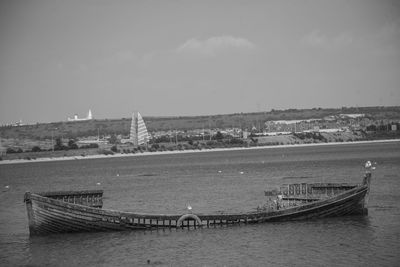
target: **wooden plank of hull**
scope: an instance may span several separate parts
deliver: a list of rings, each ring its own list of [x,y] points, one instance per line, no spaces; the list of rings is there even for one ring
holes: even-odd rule
[[[126,217],[139,218],[149,220],[166,220],[164,219],[178,220],[181,215],[173,215],[151,214],[143,214],[127,212],[123,212],[111,210],[101,209],[80,205],[71,203],[63,202],[58,200],[45,198],[46,197],[41,197],[36,195],[32,195],[32,200],[44,203],[51,204],[60,209],[67,209],[74,213],[79,212],[82,214],[89,214],[92,216],[96,216],[101,219],[106,217],[113,218]]]
[[[57,218],[57,217],[52,215],[50,216],[44,212],[40,211],[36,211],[37,217],[37,229],[42,232],[42,231],[46,231],[47,229],[51,229],[48,231],[55,232],[74,232],[79,230],[79,228],[76,228],[73,224],[73,223],[65,221],[61,218]]]
[[[38,218],[37,227],[47,227],[44,225],[49,225],[53,229],[57,229],[57,232],[80,232],[99,231],[122,230],[126,228],[133,229],[142,229],[142,227],[137,227],[125,224],[119,224],[120,220],[114,217],[112,221],[106,220],[99,220],[97,217],[93,218],[84,218],[72,212],[69,212],[65,210],[60,210],[53,207],[52,209],[47,208],[43,208],[34,204],[34,211]]]
[[[91,224],[87,221],[82,221],[67,214],[63,214],[60,212],[53,211],[49,211],[45,209],[36,209],[35,211],[38,217],[42,217],[43,223],[38,225],[46,224],[53,225],[59,229],[59,232],[66,232],[89,231],[99,231],[104,230],[95,225]]]

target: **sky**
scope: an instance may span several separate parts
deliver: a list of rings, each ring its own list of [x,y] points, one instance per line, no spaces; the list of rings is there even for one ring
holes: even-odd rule
[[[171,116],[204,115],[267,111],[272,109],[305,108],[332,108],[364,106],[400,106],[400,1],[374,0],[346,1],[340,0],[252,1],[136,0],[68,0],[1,0],[0,5],[0,125],[21,120],[25,123],[64,121],[75,114],[84,118],[90,108],[95,119],[129,118],[134,110],[145,116]]]

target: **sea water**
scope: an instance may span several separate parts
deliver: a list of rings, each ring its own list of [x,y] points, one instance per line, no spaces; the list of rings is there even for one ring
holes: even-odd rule
[[[400,266],[400,142],[385,143],[356,144],[298,147],[284,147],[249,150],[139,156],[116,158],[27,163],[0,165],[0,266],[211,266]],[[171,229],[144,231],[61,234],[36,237],[29,236],[27,215],[23,197],[25,191],[40,191],[104,189],[104,208],[136,212],[184,214],[190,204],[193,213],[231,212],[252,211],[265,201],[264,190],[271,189],[283,183],[310,182],[338,182],[361,183],[364,171],[364,163],[368,160],[373,161],[376,168],[373,173],[367,216],[351,216],[301,221],[229,226],[194,229]]]

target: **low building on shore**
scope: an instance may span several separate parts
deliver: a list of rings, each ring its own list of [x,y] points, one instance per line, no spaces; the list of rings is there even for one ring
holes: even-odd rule
[[[93,118],[91,110],[89,109],[87,116],[84,118],[79,118],[77,114],[75,114],[73,118],[69,118],[69,116],[67,120],[70,121],[83,121],[92,120]]]

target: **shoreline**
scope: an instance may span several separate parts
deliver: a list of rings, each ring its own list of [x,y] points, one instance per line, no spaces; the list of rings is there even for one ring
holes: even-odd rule
[[[321,146],[344,145],[359,144],[382,143],[389,143],[400,142],[400,139],[386,139],[384,140],[372,140],[364,141],[342,142],[320,143],[303,144],[285,145],[262,146],[248,147],[217,148],[210,149],[194,150],[184,150],[148,152],[148,151],[140,153],[130,154],[121,154],[107,155],[99,154],[95,155],[79,156],[57,157],[48,157],[32,159],[30,160],[26,159],[22,159],[4,160],[0,161],[0,165],[26,163],[46,162],[59,161],[79,160],[92,159],[112,158],[131,157],[161,155],[181,154],[194,153],[220,152],[225,151],[252,150],[266,149],[285,148],[309,147],[314,146]]]

